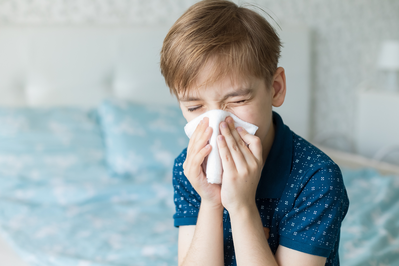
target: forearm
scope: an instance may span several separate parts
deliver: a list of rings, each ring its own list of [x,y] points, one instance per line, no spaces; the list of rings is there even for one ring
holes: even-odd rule
[[[194,236],[186,256],[183,261],[182,266],[200,265],[201,266],[205,265],[214,266],[221,266],[224,264],[223,247],[223,209],[222,205],[216,207],[202,202],[200,208],[194,235]]]
[[[236,258],[238,266],[247,265],[255,266],[259,265],[272,266],[278,266],[273,254],[267,241],[259,213],[255,203],[253,206],[246,208],[240,208],[242,209],[230,213],[231,224],[234,244]]]

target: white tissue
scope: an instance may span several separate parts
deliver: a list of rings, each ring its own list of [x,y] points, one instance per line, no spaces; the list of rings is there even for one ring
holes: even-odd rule
[[[207,161],[204,162],[206,166],[206,174],[208,183],[221,184],[221,179],[223,170],[222,168],[222,164],[217,144],[217,136],[220,135],[219,128],[220,123],[226,119],[226,117],[231,116],[234,121],[235,127],[241,127],[245,129],[249,134],[254,135],[258,128],[258,127],[254,125],[244,121],[240,119],[232,113],[225,111],[216,109],[207,112],[197,117],[185,125],[184,129],[186,134],[190,139],[200,121],[205,117],[209,117],[209,127],[212,127],[213,131],[212,135],[208,143],[213,147],[210,153],[207,157]]]

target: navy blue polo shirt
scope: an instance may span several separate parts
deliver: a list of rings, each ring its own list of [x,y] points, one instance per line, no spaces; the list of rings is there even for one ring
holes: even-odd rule
[[[273,121],[275,128],[275,137],[263,169],[256,194],[256,202],[263,225],[270,230],[268,242],[274,255],[279,245],[310,254],[326,257],[326,265],[335,266],[339,265],[339,259],[338,252],[341,224],[348,210],[349,201],[343,181],[341,170],[335,162],[319,149],[293,132],[283,121],[279,114],[273,111]],[[173,172],[174,199],[176,210],[174,216],[174,226],[195,225],[197,220],[201,199],[184,174],[182,166],[186,158],[186,148],[175,160]],[[224,259],[225,265],[236,265],[230,220],[228,211],[224,210],[223,217],[224,239]]]

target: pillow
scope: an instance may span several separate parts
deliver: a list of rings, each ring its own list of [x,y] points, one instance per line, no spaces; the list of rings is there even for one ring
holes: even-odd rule
[[[144,104],[134,103],[122,100],[110,99],[103,101],[98,109],[99,119],[103,131],[106,149],[106,158],[111,175],[116,176],[126,176],[138,174],[144,170],[159,170],[172,171],[174,160],[179,154],[188,144],[188,139],[184,132],[184,127],[186,122],[178,106],[161,106],[154,104]]]
[[[0,173],[14,175],[22,175],[30,177],[41,176],[40,173],[47,172],[62,172],[66,170],[71,169],[80,171],[82,168],[86,168],[91,164],[104,164],[104,147],[101,130],[98,124],[95,110],[87,110],[82,108],[66,107],[40,108],[29,108],[1,107],[0,112]]]

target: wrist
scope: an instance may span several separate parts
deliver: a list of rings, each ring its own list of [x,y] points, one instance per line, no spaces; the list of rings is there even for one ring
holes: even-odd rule
[[[230,217],[237,216],[237,217],[241,217],[253,214],[254,213],[258,213],[258,208],[257,208],[255,200],[252,202],[250,202],[246,204],[239,205],[232,207],[231,206],[228,210]]]
[[[223,211],[224,208],[222,204],[221,203],[217,203],[210,201],[206,200],[202,200],[201,203],[200,208],[211,210],[219,211]]]

